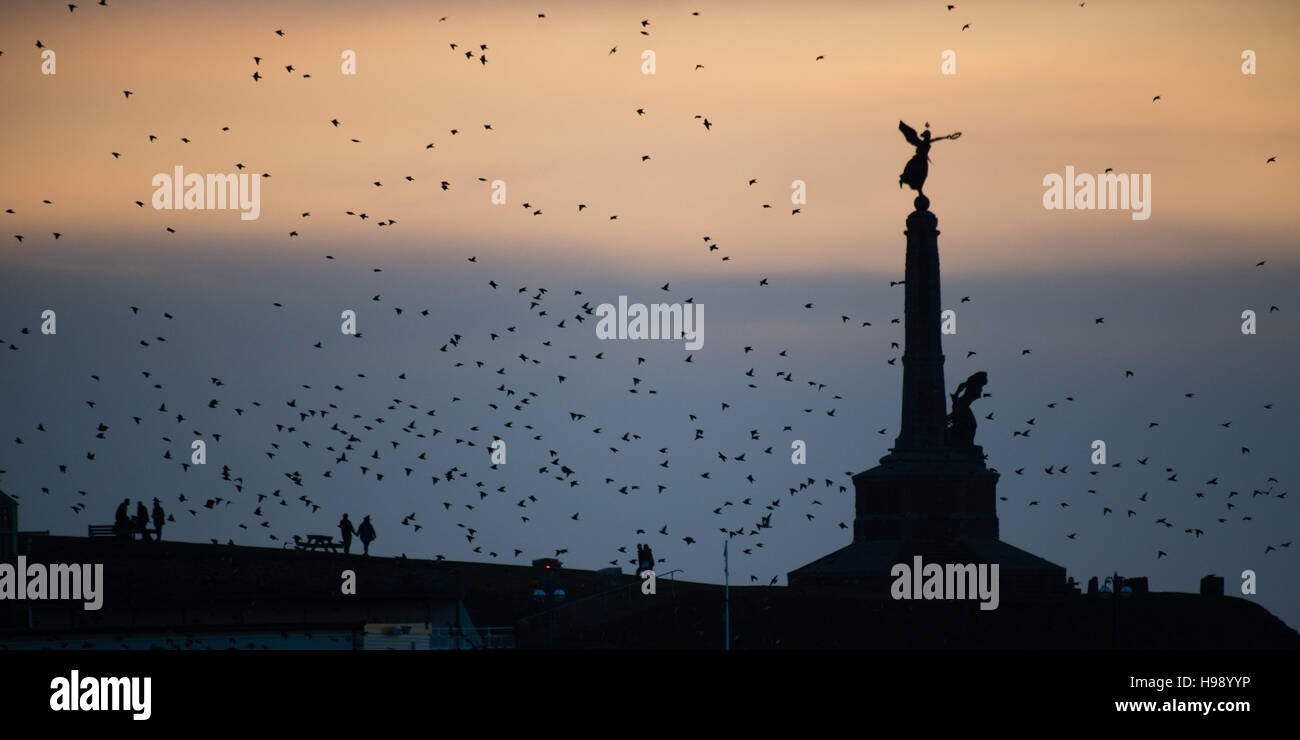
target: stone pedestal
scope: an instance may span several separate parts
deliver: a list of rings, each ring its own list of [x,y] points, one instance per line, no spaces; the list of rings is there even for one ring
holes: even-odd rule
[[[855,497],[854,541],[871,540],[954,540],[963,537],[982,537],[996,539],[999,535],[995,489],[999,474],[982,466],[964,465],[927,465],[914,462],[883,463],[854,477]]]

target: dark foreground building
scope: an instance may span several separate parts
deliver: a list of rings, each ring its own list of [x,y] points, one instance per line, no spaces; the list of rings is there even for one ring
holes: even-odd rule
[[[543,578],[531,567],[378,557],[190,543],[120,543],[111,539],[23,536],[19,549],[30,562],[104,564],[103,607],[87,612],[79,601],[0,601],[0,651],[19,649],[255,649],[475,649],[515,647],[529,649],[721,649],[725,643],[723,587],[659,578],[655,595],[642,594],[640,578],[561,568],[552,577],[568,598],[547,611],[534,595]],[[1071,588],[1051,597],[1021,598],[1005,596],[995,611],[981,611],[975,601],[896,601],[886,595],[842,589],[734,586],[729,593],[732,649],[823,648],[1300,648],[1300,635],[1257,604],[1211,591],[1207,594],[1140,592],[1082,594]],[[357,594],[342,594],[340,573],[355,571]]]
[[[0,600],[0,648],[129,649],[321,649],[485,647],[485,637],[471,620],[461,600],[460,569],[434,562],[193,543],[120,541],[115,538],[77,538],[24,533],[18,551],[27,564],[102,564],[102,582],[96,584],[100,608],[87,611],[84,598]],[[350,571],[355,593],[344,593],[344,573]]]

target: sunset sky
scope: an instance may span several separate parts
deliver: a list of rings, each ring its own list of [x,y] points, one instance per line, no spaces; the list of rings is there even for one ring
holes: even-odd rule
[[[853,509],[848,476],[874,465],[898,432],[901,327],[904,224],[915,194],[897,183],[911,152],[897,122],[963,137],[934,144],[926,192],[939,219],[944,305],[958,311],[958,335],[944,337],[949,388],[978,369],[990,373],[977,439],[999,471],[1003,538],[1066,567],[1079,581],[1114,570],[1151,577],[1153,590],[1194,590],[1203,574],[1261,573],[1259,603],[1300,627],[1300,546],[1276,547],[1300,537],[1297,443],[1300,184],[1300,6],[1293,2],[953,2],[668,3],[130,2],[67,4],[13,1],[0,5],[0,159],[0,310],[0,490],[19,495],[24,528],[83,535],[86,523],[109,523],[121,497],[159,496],[178,519],[168,537],[275,547],[266,533],[332,532],[342,510],[376,516],[380,554],[518,563],[567,547],[572,567],[599,568],[666,523],[672,536],[647,540],[690,580],[721,581],[721,528],[756,521],[772,498],[786,499],[762,549],[732,567],[733,578],[766,582],[849,542]],[[689,366],[679,343],[600,342],[576,314],[624,294],[633,302],[693,300],[707,306],[705,344]],[[232,173],[238,162],[263,178],[258,221],[223,212],[153,210],[151,178],[158,172]],[[1076,171],[1151,174],[1151,215],[1043,209],[1044,175]],[[249,494],[279,488],[322,505],[275,507],[273,527],[259,526]],[[334,421],[367,439],[330,480]],[[220,434],[204,470],[181,471],[194,431]],[[1120,466],[1088,476],[1089,443],[1100,437]],[[355,468],[374,449],[392,454],[382,484]],[[510,442],[511,463],[491,471],[485,446],[495,434]],[[580,472],[578,488],[536,472],[556,458]],[[198,501],[222,495],[233,505],[192,515],[176,494]],[[338,335],[340,310],[358,310],[363,339]],[[725,520],[711,510],[749,496],[756,505]],[[470,477],[430,488],[429,477],[455,465]],[[790,466],[790,440],[808,441],[809,464]],[[396,428],[411,421],[442,433],[421,441]],[[58,310],[58,335],[41,336],[40,314]],[[225,463],[246,479],[240,494],[219,478]],[[1258,312],[1259,334],[1242,336],[1240,313]],[[39,42],[56,54],[56,74],[42,74]],[[356,52],[357,75],[341,74],[342,51]],[[807,204],[791,204],[792,180],[806,182]],[[398,522],[414,509],[425,528],[417,535]],[[506,182],[507,205],[492,204],[492,180]],[[642,74],[642,50],[655,51],[657,74]],[[956,75],[941,74],[944,50],[956,52]],[[338,404],[324,423],[297,414]],[[1256,53],[1257,74],[1242,74],[1242,51]],[[816,492],[786,493],[811,476]],[[1012,438],[1033,417],[1035,436]],[[508,411],[532,390],[534,406]],[[480,530],[471,545],[458,522]]]
[[[372,240],[416,254],[445,250],[449,242],[644,267],[670,256],[677,272],[715,274],[719,266],[698,253],[699,234],[709,234],[735,251],[730,271],[818,271],[830,260],[851,270],[892,269],[889,234],[880,228],[908,199],[895,180],[908,153],[895,126],[899,119],[964,138],[934,146],[930,194],[945,227],[962,229],[963,248],[945,254],[948,270],[1058,270],[1068,267],[1231,261],[1242,229],[1273,257],[1294,231],[1299,178],[1286,164],[1296,149],[1299,8],[1293,3],[959,3],[820,3],[813,9],[781,3],[661,4],[640,11],[602,3],[525,4],[323,3],[309,13],[278,3],[118,3],[67,10],[53,3],[8,3],[4,10],[0,75],[11,103],[0,114],[7,171],[0,194],[9,203],[37,193],[56,202],[56,211],[21,212],[7,224],[13,232],[41,229],[53,216],[77,246],[83,233],[145,244],[177,216],[129,207],[152,192],[149,178],[180,163],[192,172],[231,172],[236,162],[268,174],[263,218],[253,224],[206,213],[185,220],[187,238],[222,238],[233,249],[305,250]],[[1042,177],[1068,165],[1082,172],[1151,172],[1154,182],[1153,219],[1139,224],[1118,213],[1048,212],[1041,207]],[[398,219],[398,227],[382,232],[341,214],[348,209]],[[506,181],[512,208],[493,207],[480,177]],[[808,206],[790,218],[790,182],[808,183]],[[57,54],[57,75],[41,75],[38,39]],[[460,51],[487,43],[488,65],[467,61]],[[344,48],[357,52],[357,75],[339,73]],[[1256,51],[1259,74],[1241,74],[1242,50]],[[957,75],[939,74],[944,50],[955,51]],[[656,53],[657,74],[642,75],[640,53]],[[543,209],[543,218],[517,206],[526,200]]]

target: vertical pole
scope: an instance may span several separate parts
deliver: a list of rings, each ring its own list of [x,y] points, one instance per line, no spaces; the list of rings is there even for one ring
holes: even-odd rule
[[[728,541],[724,541],[724,641],[724,650],[729,651],[730,647],[729,630],[729,576]]]

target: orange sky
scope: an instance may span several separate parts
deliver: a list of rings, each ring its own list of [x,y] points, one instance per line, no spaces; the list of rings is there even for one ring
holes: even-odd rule
[[[670,263],[675,273],[901,270],[903,221],[914,194],[898,190],[897,177],[912,151],[895,128],[899,119],[964,136],[934,146],[928,191],[939,219],[945,270],[1053,270],[1070,267],[1208,263],[1241,257],[1285,259],[1294,254],[1296,226],[1300,6],[1293,2],[1001,2],[859,3],[409,3],[155,3],[122,1],[107,6],[9,2],[0,7],[0,131],[0,208],[7,208],[0,261],[35,259],[31,251],[99,252],[106,241],[142,251],[172,244],[221,243],[231,250],[303,250],[306,255],[376,246],[415,253],[488,251],[540,259],[646,267]],[[262,219],[245,223],[235,213],[161,212],[149,208],[152,175],[180,165],[193,172],[232,172],[236,161],[273,176],[263,182]],[[1070,164],[1082,172],[1150,172],[1153,180],[1151,219],[1133,222],[1126,212],[1045,212],[1041,178]],[[507,182],[508,206],[494,206],[480,177]],[[57,75],[41,75],[37,38],[57,54]],[[807,182],[808,204],[791,216],[790,182]],[[341,50],[357,51],[358,75],[340,74]],[[657,52],[657,75],[640,74],[641,50]],[[488,65],[466,60],[461,50],[487,43]],[[1241,50],[1257,52],[1258,75],[1241,74]],[[957,75],[939,74],[944,49],[957,52]],[[723,245],[707,253],[703,234]],[[368,212],[364,224],[343,211]]]

